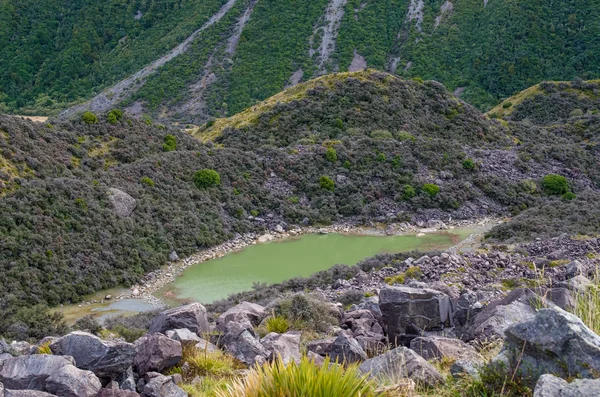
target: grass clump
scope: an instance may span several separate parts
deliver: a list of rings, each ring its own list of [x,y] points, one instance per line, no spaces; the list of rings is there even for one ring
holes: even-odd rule
[[[600,333],[600,316],[597,314],[600,313],[600,269],[596,269],[596,273],[590,285],[580,290],[575,292],[575,305],[572,311],[574,315],[580,318],[586,326],[587,326],[594,332],[598,334]]]
[[[53,353],[50,348],[50,341],[47,342],[37,347],[37,353],[40,354],[52,355]]]
[[[288,331],[290,327],[288,320],[282,316],[275,316],[268,318],[265,322],[265,327],[268,332],[273,332],[282,334]]]
[[[422,276],[422,271],[419,266],[411,266],[406,270],[405,275],[407,277],[412,279],[419,280]]]
[[[386,277],[384,281],[389,285],[400,284],[404,284],[405,280],[405,273],[400,273],[393,276],[387,277]]]
[[[279,396],[284,397],[374,397],[383,395],[376,392],[376,387],[374,383],[368,380],[366,376],[359,374],[357,366],[351,366],[347,368],[337,365],[331,365],[327,358],[322,366],[318,366],[312,361],[304,356],[299,365],[293,362],[286,366],[279,360],[261,367],[251,372],[243,379],[236,381],[224,391],[216,393],[218,397],[275,397]]]

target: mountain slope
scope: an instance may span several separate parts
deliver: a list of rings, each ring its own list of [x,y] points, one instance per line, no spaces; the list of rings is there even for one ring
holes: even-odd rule
[[[163,65],[118,101],[111,97],[105,106],[128,107],[134,114],[149,113],[164,119],[201,123],[212,117],[234,114],[278,92],[286,86],[332,71],[357,70],[367,66],[396,73],[403,76],[438,80],[478,108],[487,110],[504,98],[543,80],[571,80],[577,76],[587,79],[600,75],[599,43],[594,39],[600,34],[600,7],[593,2],[574,0],[556,2],[492,0],[423,1],[419,0],[231,0],[233,6],[218,22],[194,36],[184,52]],[[226,2],[222,0],[198,2],[175,0],[161,2],[132,0],[101,3],[81,2],[78,6],[59,0],[39,4],[8,0],[1,4],[0,57],[0,98],[4,110],[26,112],[54,112],[71,102],[89,99],[168,53],[206,23]]]

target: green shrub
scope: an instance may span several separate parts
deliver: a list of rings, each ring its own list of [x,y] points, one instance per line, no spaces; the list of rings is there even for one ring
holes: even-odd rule
[[[334,120],[334,127],[339,128],[337,129],[342,129],[344,128],[344,124],[342,120],[338,118]]]
[[[380,162],[384,162],[386,161],[386,157],[384,153],[379,153],[376,157],[376,161]]]
[[[338,159],[336,150],[333,148],[331,147],[326,150],[325,156],[327,160],[333,163],[335,163],[337,160]]]
[[[564,195],[569,191],[569,187],[567,179],[563,176],[554,174],[549,174],[543,178],[541,183],[544,190],[547,194],[552,195]]]
[[[265,326],[268,332],[274,332],[282,334],[289,330],[289,325],[288,321],[285,317],[281,316],[274,316],[267,319],[265,323]]]
[[[392,133],[390,131],[386,130],[375,130],[371,132],[371,137],[375,139],[392,139],[393,137]]]
[[[150,178],[146,176],[145,176],[141,178],[141,183],[145,185],[150,187],[154,187],[155,186],[155,182]]]
[[[402,198],[402,199],[406,201],[411,199],[415,197],[417,194],[416,190],[413,186],[409,185],[404,185],[403,189]]]
[[[98,122],[98,118],[97,117],[94,113],[88,111],[82,114],[82,121],[86,123],[87,124],[94,124]]]
[[[362,298],[364,297],[364,293],[362,291],[354,290],[348,290],[344,292],[337,298],[337,301],[341,303],[345,307],[353,304],[357,304],[361,302]]]
[[[404,284],[405,280],[405,275],[404,273],[400,273],[393,276],[387,277],[383,280],[389,285],[400,284]]]
[[[562,197],[563,199],[568,200],[572,200],[576,198],[576,196],[575,194],[571,192],[568,192],[562,195]]]
[[[299,202],[299,198],[297,196],[293,196],[288,198],[288,202],[292,204],[298,204]]]
[[[347,161],[344,161],[343,166],[344,168],[349,169],[350,169],[351,165],[350,161],[349,160],[345,160]]]
[[[434,197],[438,195],[440,191],[440,187],[434,184],[424,184],[422,188],[422,191],[431,197]]]
[[[400,131],[395,134],[397,140],[401,141],[405,141],[409,140],[410,141],[414,141],[416,140],[415,136],[410,133],[406,131]]]
[[[507,109],[513,106],[512,102],[508,101],[509,102],[504,102],[502,105],[503,108],[506,109]]]
[[[419,266],[412,266],[408,268],[405,273],[406,277],[411,278],[419,281],[422,276],[422,271]]]
[[[110,331],[118,335],[127,341],[127,342],[132,343],[147,333],[147,330],[133,327],[127,327],[123,325],[119,324],[111,328],[110,327]]]
[[[305,397],[374,397],[382,395],[375,391],[376,387],[374,381],[369,380],[367,375],[361,375],[358,371],[358,365],[351,365],[346,367],[339,365],[331,365],[328,357],[321,366],[304,356],[299,364],[293,361],[286,365],[279,359],[249,372],[246,377],[235,381],[226,391],[217,391],[216,396],[221,397],[272,397],[276,396]]]
[[[250,211],[251,216],[256,217],[259,215],[259,211],[255,209],[254,209]]]
[[[282,298],[277,301],[275,305],[275,314],[283,317],[287,319],[295,329],[306,330],[311,330],[319,332],[325,332],[330,326],[339,323],[336,317],[332,307],[329,303],[314,296],[302,293],[299,293],[294,295]]]
[[[121,121],[123,117],[123,112],[119,109],[113,109],[108,113],[107,118],[108,122],[112,124],[117,124],[117,122]]]
[[[198,189],[204,189],[220,185],[220,176],[215,170],[209,169],[203,169],[197,171],[194,175],[194,182]]]
[[[475,162],[471,159],[467,159],[462,162],[462,165],[465,170],[471,170],[475,169]]]
[[[102,327],[98,321],[91,315],[87,315],[77,320],[73,326],[74,329],[91,333],[96,334],[102,330]]]
[[[322,188],[329,191],[333,191],[335,187],[335,185],[334,181],[330,178],[326,176],[322,176],[319,181],[321,188]]]
[[[171,151],[175,151],[177,147],[177,140],[175,136],[171,134],[167,134],[164,138],[163,149],[163,151],[167,152]]]

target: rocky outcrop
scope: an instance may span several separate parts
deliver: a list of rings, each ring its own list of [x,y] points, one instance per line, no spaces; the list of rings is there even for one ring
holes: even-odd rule
[[[47,355],[29,355],[11,358],[0,362],[0,381],[6,389],[27,389],[47,392],[66,397],[93,397],[98,393],[101,387],[100,381],[92,372],[79,369],[74,366],[74,361],[71,357]]]
[[[178,364],[182,357],[182,344],[159,333],[154,333],[142,337],[135,342],[136,354],[134,360],[134,367],[139,375],[144,375],[148,372],[153,371],[160,371],[169,368]]]
[[[594,333],[577,317],[558,308],[539,310],[533,318],[527,321],[512,325],[506,329],[507,340],[504,345],[502,354],[510,359],[517,356],[521,363],[518,368],[520,372],[535,379],[545,373],[559,374],[563,377],[596,378],[600,371],[600,337]]]
[[[434,387],[443,381],[443,377],[433,366],[412,350],[405,347],[398,347],[382,355],[364,361],[359,367],[360,373],[367,374],[372,378],[378,378],[385,381],[390,379],[395,380],[405,378],[409,378],[413,380],[418,384]]]
[[[246,320],[256,326],[259,324],[266,314],[266,309],[262,306],[248,302],[242,302],[239,304],[232,307],[217,318],[217,326],[223,328],[228,322],[233,321],[240,322]]]
[[[301,334],[298,332],[291,332],[280,334],[272,332],[268,334],[259,341],[270,353],[269,360],[281,359],[283,363],[287,365],[288,363],[292,362],[300,363],[301,358],[300,347],[300,340]]]
[[[458,339],[439,337],[417,337],[411,341],[410,348],[427,360],[448,358],[457,360],[462,359],[469,360],[473,362],[483,362],[483,357],[471,346]]]
[[[125,192],[119,189],[115,188],[110,188],[108,192],[108,198],[114,209],[115,214],[121,217],[128,217],[132,214],[135,209],[137,205],[137,201],[131,196]]]
[[[232,321],[225,325],[225,332],[220,341],[225,350],[244,363],[248,365],[264,362],[271,353],[260,343],[251,323],[247,321],[240,323]]]
[[[410,340],[419,335],[421,331],[442,330],[446,327],[453,327],[453,306],[449,297],[444,293],[430,289],[395,286],[382,289],[379,295],[380,300],[379,304],[382,314],[382,321],[390,343],[397,345],[410,343]]]
[[[150,333],[159,332],[165,332],[170,330],[186,328],[199,334],[210,331],[206,313],[206,309],[199,303],[193,303],[165,311],[157,315],[152,321],[149,331]]]
[[[535,387],[533,397],[594,397],[600,395],[600,379],[577,379],[569,383],[562,379],[550,374],[543,374],[538,380]]]
[[[136,353],[133,345],[125,342],[104,341],[94,335],[85,332],[75,331],[51,343],[50,348],[54,354],[74,357],[77,368],[89,370],[101,378],[118,379],[122,378],[124,373],[133,365],[133,361]]]

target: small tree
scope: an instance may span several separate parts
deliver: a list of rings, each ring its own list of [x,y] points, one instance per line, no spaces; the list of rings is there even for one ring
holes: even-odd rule
[[[471,159],[467,159],[462,162],[462,165],[465,170],[474,170],[475,168],[475,162]]]
[[[334,181],[330,178],[326,176],[322,176],[319,181],[320,183],[321,188],[322,188],[329,191],[333,191],[335,187],[335,185]]]
[[[107,118],[108,122],[112,124],[116,124],[117,122],[122,120],[123,116],[123,112],[119,109],[113,109],[108,113]]]
[[[88,124],[94,124],[98,122],[98,118],[97,117],[94,113],[87,111],[82,116],[82,121]]]
[[[167,152],[170,151],[175,151],[177,147],[177,140],[175,136],[171,134],[167,134],[164,139],[163,150]]]
[[[545,192],[550,195],[564,195],[569,191],[569,187],[567,179],[563,176],[555,174],[550,174],[545,176],[542,180],[542,186]]]
[[[325,156],[327,160],[333,163],[335,163],[337,160],[338,159],[336,150],[335,149],[330,147],[326,151]]]
[[[403,189],[402,198],[404,200],[409,200],[416,196],[418,194],[417,193],[414,187],[410,185],[404,185]]]
[[[438,195],[440,191],[440,187],[434,184],[424,184],[422,188],[423,192],[424,192],[431,197],[434,197]]]
[[[197,171],[194,175],[194,183],[198,189],[204,189],[220,185],[220,176],[215,170],[209,169],[203,169]]]

